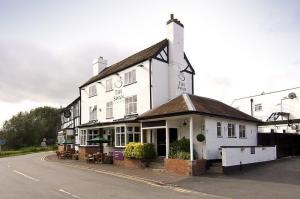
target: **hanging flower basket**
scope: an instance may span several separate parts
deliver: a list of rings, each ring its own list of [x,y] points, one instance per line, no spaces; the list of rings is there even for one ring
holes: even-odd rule
[[[198,134],[196,138],[198,142],[202,142],[205,141],[205,135],[202,134]]]

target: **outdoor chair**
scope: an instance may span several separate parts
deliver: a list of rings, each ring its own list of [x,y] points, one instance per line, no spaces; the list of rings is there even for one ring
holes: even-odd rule
[[[94,158],[92,154],[88,154],[86,157],[86,162],[89,163],[94,163],[95,162]]]

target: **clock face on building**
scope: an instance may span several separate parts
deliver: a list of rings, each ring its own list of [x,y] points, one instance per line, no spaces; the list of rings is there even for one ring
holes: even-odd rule
[[[178,75],[179,80],[181,81],[185,81],[185,78],[184,73],[180,72]]]
[[[121,88],[123,84],[123,82],[121,78],[119,78],[116,82],[115,80],[114,86],[117,88]]]

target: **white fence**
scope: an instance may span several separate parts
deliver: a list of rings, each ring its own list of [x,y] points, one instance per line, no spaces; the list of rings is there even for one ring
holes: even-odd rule
[[[275,160],[277,157],[276,150],[276,146],[270,146],[266,147],[262,146],[233,146],[231,147],[222,147],[222,166],[227,167],[241,165],[261,162]]]

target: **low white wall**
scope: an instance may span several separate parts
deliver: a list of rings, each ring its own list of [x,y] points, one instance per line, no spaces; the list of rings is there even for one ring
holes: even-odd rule
[[[255,153],[251,155],[251,148],[253,147],[228,147],[222,148],[222,166],[233,166],[243,164],[247,164],[261,162],[274,160],[277,158],[276,151],[276,146],[268,147],[256,146],[255,149]]]

